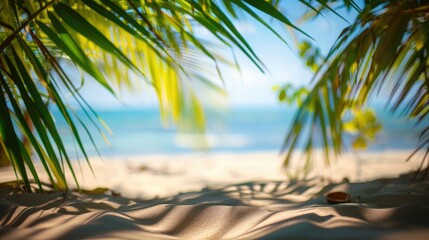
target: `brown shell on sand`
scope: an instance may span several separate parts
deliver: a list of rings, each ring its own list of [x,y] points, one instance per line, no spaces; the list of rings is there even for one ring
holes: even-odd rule
[[[326,195],[326,199],[329,204],[333,204],[344,203],[350,202],[351,198],[351,196],[347,193],[337,191],[339,192],[333,192],[329,193]]]

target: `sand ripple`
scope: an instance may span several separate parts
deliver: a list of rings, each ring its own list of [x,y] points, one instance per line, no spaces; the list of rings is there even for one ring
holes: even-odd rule
[[[5,239],[231,239],[419,239],[429,239],[429,181],[411,183],[404,179],[384,179],[358,183],[332,183],[315,178],[310,180],[290,182],[274,181],[246,182],[179,194],[168,198],[140,201],[106,195],[85,195],[77,193],[25,194],[18,194],[14,188],[3,188],[0,203],[0,238]],[[352,203],[332,205],[326,203],[323,195],[332,190],[346,190],[353,196]]]

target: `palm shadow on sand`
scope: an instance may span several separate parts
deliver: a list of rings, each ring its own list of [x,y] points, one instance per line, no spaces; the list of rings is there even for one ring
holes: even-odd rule
[[[254,181],[202,189],[198,191],[182,193],[167,198],[147,200],[135,200],[107,195],[84,195],[77,193],[71,193],[66,196],[62,193],[18,195],[11,190],[8,195],[3,195],[0,204],[1,223],[0,236],[7,238],[31,239],[49,237],[55,239],[71,239],[117,237],[132,239],[150,238],[155,239],[253,239],[257,238],[274,239],[289,237],[295,239],[351,239],[388,237],[412,236],[416,239],[425,239],[429,233],[429,181],[409,182],[409,175],[394,179],[381,179],[359,183],[351,183],[345,182],[335,183],[319,178],[302,181]],[[353,198],[351,203],[334,205],[327,204],[325,194],[338,189],[349,192]],[[27,204],[26,198],[33,198],[32,204]]]

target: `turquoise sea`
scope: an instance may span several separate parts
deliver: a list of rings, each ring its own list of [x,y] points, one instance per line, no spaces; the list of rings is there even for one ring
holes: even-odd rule
[[[249,107],[235,108],[220,114],[208,114],[208,122],[206,138],[210,147],[206,149],[196,149],[193,143],[194,138],[189,134],[178,133],[174,128],[166,128],[162,125],[158,109],[139,109],[104,110],[96,111],[112,130],[114,135],[109,137],[110,145],[106,144],[100,134],[92,126],[90,128],[99,151],[102,156],[142,155],[147,154],[168,154],[189,153],[197,151],[214,152],[243,152],[280,151],[286,133],[294,116],[295,108],[277,107]],[[419,131],[414,128],[414,124],[386,113],[381,108],[375,108],[377,116],[383,125],[383,130],[377,135],[377,139],[369,145],[368,151],[382,151],[412,149],[416,147]],[[65,140],[65,144],[71,155],[75,156],[76,143],[71,138],[65,122],[59,117],[58,112],[54,112],[60,132]],[[83,128],[78,128],[82,134],[84,144],[90,156],[97,154]],[[85,119],[83,112],[77,111],[77,115]],[[350,142],[351,135],[348,135],[346,142]]]

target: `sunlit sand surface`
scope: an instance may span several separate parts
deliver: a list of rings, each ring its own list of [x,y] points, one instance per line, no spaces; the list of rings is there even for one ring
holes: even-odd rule
[[[348,154],[325,170],[316,165],[306,180],[288,180],[281,170],[281,160],[276,153],[230,154],[207,154],[172,156],[153,156],[113,158],[93,161],[95,179],[82,162],[83,176],[78,175],[84,189],[107,188],[96,194],[70,192],[66,193],[32,194],[21,193],[19,188],[3,184],[0,190],[0,238],[5,239],[177,239],[389,239],[429,239],[429,181],[411,181],[413,174],[404,174],[416,169],[420,162],[405,162],[408,152],[386,152],[361,155],[361,163]],[[326,193],[343,190],[351,195],[351,202],[333,205],[326,203]],[[14,180],[13,169],[1,169],[0,182]]]

